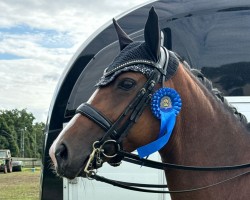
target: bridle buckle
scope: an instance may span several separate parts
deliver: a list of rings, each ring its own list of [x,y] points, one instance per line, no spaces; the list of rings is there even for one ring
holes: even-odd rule
[[[102,156],[103,156],[110,159],[115,157],[118,155],[117,152],[120,151],[120,144],[115,140],[106,140],[103,144],[99,146],[100,142],[99,141],[95,141],[92,146],[93,146],[93,150],[89,157],[89,158],[86,165],[84,169],[84,171],[86,174],[87,178],[92,178],[90,177],[96,174],[95,169],[93,169],[93,164],[95,161],[95,167],[98,168],[102,166],[103,162]],[[115,151],[114,153],[110,155],[106,153],[105,154],[104,146],[110,143],[115,145]]]

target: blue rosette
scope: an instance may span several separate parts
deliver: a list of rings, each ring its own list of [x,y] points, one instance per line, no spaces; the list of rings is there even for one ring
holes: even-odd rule
[[[156,118],[160,119],[161,123],[160,132],[158,136],[158,139],[148,144],[137,149],[139,156],[142,158],[151,154],[161,149],[168,142],[176,122],[176,117],[179,113],[181,109],[182,103],[181,98],[177,91],[171,88],[161,88],[155,92],[152,98],[151,105],[151,109],[153,113]]]
[[[175,115],[177,116],[181,109],[182,103],[180,96],[177,92],[177,91],[171,88],[161,88],[155,92],[152,98],[151,105],[151,109],[154,115],[159,119],[161,119],[162,112],[165,112],[163,113],[174,111]]]

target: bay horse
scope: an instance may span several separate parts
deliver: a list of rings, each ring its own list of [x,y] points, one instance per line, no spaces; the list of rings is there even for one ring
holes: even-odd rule
[[[249,199],[250,195],[249,185],[250,181],[249,173],[250,151],[250,135],[246,124],[237,118],[243,119],[242,115],[222,101],[223,97],[211,87],[208,80],[203,77],[199,72],[195,71],[196,76],[190,70],[188,64],[176,54],[161,46],[161,40],[157,14],[152,7],[149,14],[144,31],[144,41],[135,43],[122,29],[114,19],[114,23],[118,36],[121,52],[107,68],[97,84],[97,88],[88,101],[79,106],[74,117],[69,122],[59,135],[50,148],[50,155],[58,175],[72,179],[78,176],[90,177],[95,175],[94,169],[102,166],[103,162],[107,162],[114,166],[118,165],[124,156],[137,149],[139,154],[138,159],[146,163],[146,157],[157,150],[161,156],[162,164],[167,163],[178,164],[182,169],[174,168],[171,164],[164,168],[169,191],[180,191],[171,193],[171,198],[175,200],[183,199],[187,200],[236,199]],[[122,157],[120,152],[126,152]],[[196,168],[187,166],[201,166]]]

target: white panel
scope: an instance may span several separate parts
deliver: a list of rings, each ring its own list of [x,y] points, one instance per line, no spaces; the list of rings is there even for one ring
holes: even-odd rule
[[[226,97],[226,98],[233,106],[237,108],[237,110],[243,114],[247,117],[248,121],[250,121],[250,97],[248,96],[243,96],[245,97],[238,96],[240,97]]]
[[[110,199],[110,200],[119,198],[119,200],[126,200],[130,199],[147,200],[155,199],[162,200],[168,200],[170,199],[169,195],[161,194],[145,193],[127,190],[121,188],[115,187],[111,185],[93,180],[89,180],[85,178],[78,178],[78,183],[76,184],[69,183],[67,179],[64,179],[64,200],[89,200]],[[98,170],[98,175],[104,176],[108,178],[122,181],[131,182],[145,183],[154,184],[165,184],[165,176],[163,172],[164,171],[144,167],[124,162],[121,166],[117,167],[112,167],[105,163],[102,168]],[[152,156],[151,154],[150,159],[159,160],[158,152],[154,154]]]

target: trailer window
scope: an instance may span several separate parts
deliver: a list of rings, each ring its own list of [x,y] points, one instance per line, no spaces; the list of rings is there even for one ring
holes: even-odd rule
[[[69,99],[65,115],[67,116],[71,116],[71,115],[78,106],[82,103],[87,101],[96,88],[95,89],[95,85],[99,79],[102,75],[104,70],[112,61],[119,51],[118,43],[114,43],[106,47],[96,54],[94,57],[88,64],[84,69],[76,82],[75,86],[74,86]]]
[[[218,88],[225,96],[250,96],[250,34],[250,11],[247,7],[233,10],[222,10],[196,13],[175,17],[171,19],[161,19],[160,22],[163,34],[163,43],[165,47],[176,52],[184,58],[189,63],[191,67],[196,68],[201,70],[203,74],[213,82],[214,87]],[[71,116],[80,104],[87,101],[95,89],[95,84],[101,76],[103,71],[119,52],[118,42],[115,42],[101,50],[89,63],[82,72],[71,93],[67,106],[66,115]],[[140,30],[136,40],[143,40],[143,30]]]
[[[206,77],[212,80],[213,84],[226,96],[250,96],[250,33],[250,11],[248,7],[244,8],[239,8],[214,11],[189,14],[182,17],[178,17],[170,19],[163,20],[164,45],[185,58],[185,59],[192,67],[200,69]]]

